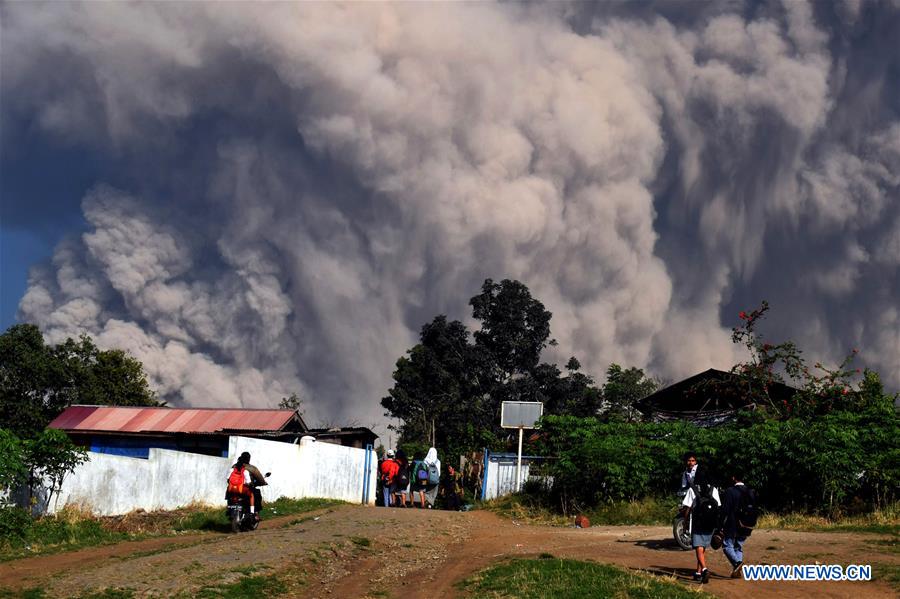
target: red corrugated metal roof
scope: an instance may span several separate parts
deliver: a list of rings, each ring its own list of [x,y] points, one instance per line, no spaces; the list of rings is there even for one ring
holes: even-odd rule
[[[293,410],[265,409],[257,410],[245,409],[189,408],[88,406],[71,406],[50,423],[48,427],[68,431],[163,433],[210,433],[232,431],[279,431],[292,420],[295,414]]]

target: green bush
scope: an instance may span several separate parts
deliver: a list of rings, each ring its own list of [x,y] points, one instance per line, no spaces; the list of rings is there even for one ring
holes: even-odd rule
[[[858,412],[836,412],[811,419],[759,420],[746,426],[735,425],[703,429],[687,423],[603,423],[593,418],[549,416],[543,419],[543,453],[558,458],[550,463],[548,473],[553,477],[552,500],[565,511],[582,510],[608,503],[669,495],[678,488],[682,469],[681,455],[689,449],[698,453],[701,464],[719,485],[725,485],[732,467],[744,471],[745,481],[758,490],[762,506],[771,511],[796,510],[836,514],[864,503],[869,509],[897,500],[900,483],[900,426],[896,412],[881,405]]]
[[[31,536],[32,520],[31,516],[23,509],[15,507],[2,507],[0,510],[0,546],[5,545],[18,545],[23,543]]]

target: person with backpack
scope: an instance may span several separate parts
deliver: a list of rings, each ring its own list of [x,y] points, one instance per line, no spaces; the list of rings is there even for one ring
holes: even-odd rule
[[[251,492],[253,493],[256,508],[257,518],[258,519],[263,507],[262,493],[259,487],[268,485],[265,477],[258,468],[251,463],[251,454],[245,451],[239,456],[239,460],[245,464],[245,469],[249,475]]]
[[[393,500],[393,505],[397,507],[407,507],[406,501],[409,491],[410,480],[409,475],[409,464],[405,452],[401,449],[396,452],[396,460],[398,468],[397,473],[394,477],[391,489]]]
[[[437,456],[437,452],[436,448],[432,447],[428,451],[426,456],[423,461],[428,472],[425,494],[425,499],[427,500],[429,509],[434,507],[438,493],[440,481],[441,463]]]
[[[696,582],[707,583],[709,578],[709,573],[706,563],[706,550],[711,544],[713,534],[717,528],[720,521],[720,499],[718,491],[705,474],[698,471],[688,489],[681,505],[690,508],[691,528],[691,542],[696,554],[697,566],[693,578]]]
[[[382,486],[383,499],[385,507],[391,507],[392,489],[393,482],[399,471],[399,465],[395,459],[395,454],[394,450],[387,450],[386,458],[380,465],[379,470]]]
[[[410,483],[411,487],[411,501],[414,506],[416,502],[416,494],[419,494],[420,504],[420,508],[426,508],[426,502],[425,495],[428,484],[428,465],[422,460],[416,459],[413,463],[411,471]]]
[[[735,469],[731,477],[733,485],[725,491],[722,511],[721,526],[723,533],[723,552],[733,568],[731,578],[741,578],[743,562],[743,545],[757,523],[758,513],[756,492],[742,482],[743,474]]]
[[[250,508],[250,512],[254,514],[257,519],[259,518],[256,508],[255,498],[251,484],[252,481],[250,472],[246,467],[249,461],[249,457],[241,455],[233,466],[227,481],[226,499],[233,494],[247,496]]]

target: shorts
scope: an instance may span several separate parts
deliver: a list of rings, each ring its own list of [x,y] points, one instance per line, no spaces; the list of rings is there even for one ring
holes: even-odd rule
[[[713,534],[712,532],[704,534],[702,533],[692,533],[691,539],[693,548],[702,547],[707,548],[710,546]]]

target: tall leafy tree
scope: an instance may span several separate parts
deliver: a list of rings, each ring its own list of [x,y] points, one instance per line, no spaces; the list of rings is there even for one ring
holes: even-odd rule
[[[473,361],[475,357],[468,339],[468,331],[460,321],[447,321],[446,316],[441,315],[422,327],[419,343],[398,360],[394,374],[395,384],[381,401],[390,416],[404,420],[402,440],[431,443],[433,433],[445,437],[455,416],[454,411],[463,408],[464,399],[471,399],[473,387],[477,385],[478,375]]]
[[[474,317],[481,322],[481,328],[473,334],[473,343],[463,323],[439,316],[422,328],[419,343],[398,360],[394,376],[394,385],[381,403],[389,416],[403,419],[399,443],[430,444],[433,435],[437,447],[450,455],[484,446],[496,447],[505,433],[499,426],[500,405],[505,400],[544,401],[548,413],[595,414],[599,403],[600,393],[589,376],[579,372],[580,364],[573,358],[567,366],[568,375],[564,377],[557,366],[540,362],[541,351],[556,342],[549,338],[551,313],[519,281],[505,280],[497,284],[488,278],[482,286],[481,293],[470,300]]]
[[[481,322],[481,329],[473,334],[476,344],[484,348],[493,358],[503,382],[515,375],[531,374],[539,364],[541,353],[548,345],[556,345],[556,341],[550,338],[550,322],[552,315],[539,300],[533,298],[527,287],[519,281],[505,279],[499,283],[487,278],[482,286],[481,293],[470,300],[474,318]]]
[[[603,415],[610,420],[636,421],[640,419],[640,412],[634,407],[637,401],[655,392],[659,388],[659,383],[655,379],[647,378],[643,370],[634,367],[623,369],[620,365],[613,363],[607,369],[607,379],[602,389],[604,403],[603,408]]]
[[[65,377],[62,366],[50,347],[45,344],[42,334],[36,326],[27,323],[11,326],[0,338],[0,419],[4,427],[21,436],[32,436],[42,429],[67,404],[61,390],[65,387]]]
[[[160,405],[149,386],[141,362],[120,350],[100,350],[89,337],[83,336],[77,341],[70,339],[56,346],[46,345],[39,329],[30,323],[11,326],[0,338],[0,416],[3,426],[21,437],[34,437],[57,415],[66,407],[75,403],[98,405]]]

